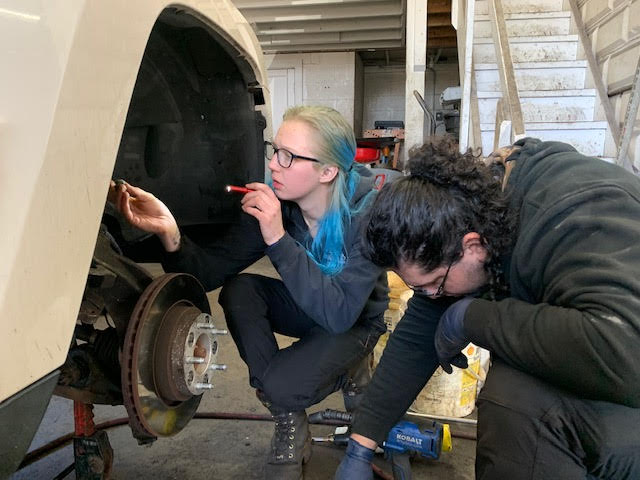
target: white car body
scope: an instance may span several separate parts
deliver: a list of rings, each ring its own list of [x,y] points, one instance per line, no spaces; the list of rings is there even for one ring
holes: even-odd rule
[[[237,53],[236,61],[254,76],[258,88],[268,85],[260,48],[251,27],[228,0],[183,0],[179,5],[163,0],[71,0],[65,1],[5,0],[0,3],[0,43],[2,47],[0,83],[0,215],[2,232],[0,242],[0,408],[64,364],[73,335],[107,194],[141,62],[154,25],[162,13],[173,19],[183,18],[222,39],[226,49]],[[263,106],[255,107],[270,119],[269,94],[265,90]],[[264,133],[265,138],[271,135],[267,123]],[[180,19],[171,28],[180,29]]]

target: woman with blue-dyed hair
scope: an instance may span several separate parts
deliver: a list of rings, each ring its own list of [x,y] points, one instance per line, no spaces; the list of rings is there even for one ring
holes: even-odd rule
[[[275,418],[275,430],[265,470],[265,478],[299,480],[302,476],[302,465],[310,456],[310,437],[305,409],[319,402],[332,392],[342,389],[347,410],[353,409],[368,378],[367,358],[385,329],[383,317],[388,301],[385,273],[361,255],[361,226],[373,193],[373,174],[354,162],[356,143],[352,128],[336,110],[321,106],[299,106],[287,110],[275,139],[264,143],[272,180],[272,185],[256,182],[245,184],[249,191],[241,199],[242,210],[247,214],[222,237],[198,245],[182,234],[167,207],[154,196],[130,185],[117,186],[117,207],[132,224],[158,235],[167,252],[163,262],[165,271],[191,272],[209,291],[223,285],[219,298],[231,334],[249,370],[250,384]],[[281,278],[238,273],[266,254]],[[285,348],[278,347],[274,332],[294,337],[299,340]]]
[[[328,201],[321,202],[326,209],[320,219],[314,219],[311,233],[313,240],[309,249],[309,254],[326,274],[335,274],[341,271],[346,260],[345,253],[344,236],[353,215],[357,213],[367,204],[374,191],[370,191],[363,198],[359,198],[356,205],[350,204],[360,180],[360,175],[354,165],[354,160],[356,149],[356,141],[351,127],[337,111],[323,106],[299,106],[291,108],[285,112],[283,119],[287,123],[281,133],[285,135],[294,128],[312,131],[302,132],[302,136],[308,137],[314,143],[318,164],[310,166],[318,171],[325,169],[330,174],[321,183],[323,196],[327,195]],[[281,199],[292,200],[282,188],[282,184],[274,180],[273,186],[277,196]],[[267,142],[267,158],[272,159],[275,148],[273,143]],[[278,166],[274,165],[273,171],[278,170]]]

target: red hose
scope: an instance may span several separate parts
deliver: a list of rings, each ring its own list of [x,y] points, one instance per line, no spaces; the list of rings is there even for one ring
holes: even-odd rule
[[[68,443],[72,441],[76,433],[72,432],[55,439],[42,446],[27,453],[17,470],[20,470],[63,447]],[[271,415],[252,414],[244,413],[216,412],[200,412],[195,414],[194,419],[225,419],[255,421],[273,421]],[[95,425],[95,430],[105,430],[127,424],[130,420],[126,417],[116,419],[103,422]],[[372,464],[372,468],[373,472],[384,480],[393,480],[392,476],[385,472],[376,465]],[[456,433],[458,434],[452,434],[453,437],[474,440],[476,440],[476,435]]]
[[[261,421],[273,421],[272,416],[267,414],[256,414],[240,413],[218,412],[201,412],[195,414],[194,418],[199,419],[233,419],[238,420]]]
[[[72,441],[76,433],[72,432],[57,438],[46,444],[27,453],[17,469],[20,470],[63,447],[68,443]],[[271,415],[266,415],[239,413],[217,412],[203,412],[195,414],[194,418],[199,419],[230,419],[256,421],[273,421]],[[120,418],[103,422],[95,425],[95,430],[105,430],[127,424],[129,421],[128,417]]]
[[[63,447],[68,443],[72,441],[76,432],[72,432],[55,439],[42,446],[27,453],[16,471],[18,471]],[[96,430],[104,430],[127,424],[128,424],[128,418],[121,418],[94,425]]]
[[[384,480],[394,480],[393,477],[376,465],[372,463],[371,466],[372,466],[372,470],[374,473],[376,475]]]

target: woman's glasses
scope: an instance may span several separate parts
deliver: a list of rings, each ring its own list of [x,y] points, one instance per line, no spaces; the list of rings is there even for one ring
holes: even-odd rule
[[[317,159],[299,155],[293,153],[286,149],[282,148],[278,148],[272,143],[266,140],[264,143],[265,154],[265,158],[270,161],[273,157],[274,153],[276,155],[278,164],[283,168],[289,168],[295,159],[299,159],[311,161],[316,162],[320,162]]]

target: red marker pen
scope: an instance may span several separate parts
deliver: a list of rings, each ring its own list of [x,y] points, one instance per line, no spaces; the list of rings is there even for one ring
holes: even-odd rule
[[[228,186],[225,186],[225,190],[228,194],[233,192],[245,194],[255,190],[246,188],[246,187],[230,185],[226,185]]]

